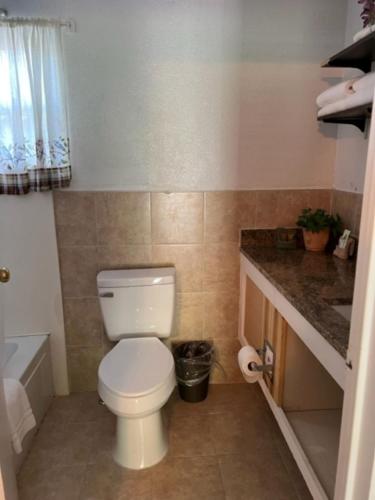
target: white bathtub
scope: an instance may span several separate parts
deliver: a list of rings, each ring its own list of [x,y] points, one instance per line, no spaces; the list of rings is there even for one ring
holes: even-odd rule
[[[24,439],[22,445],[23,451],[20,455],[14,454],[15,466],[17,471],[18,470],[31,445],[34,436],[49,406],[53,396],[53,387],[51,361],[49,343],[49,335],[45,334],[38,335],[29,335],[5,338],[4,362],[3,375],[6,378],[18,379],[25,388],[37,423],[37,427],[31,430]]]

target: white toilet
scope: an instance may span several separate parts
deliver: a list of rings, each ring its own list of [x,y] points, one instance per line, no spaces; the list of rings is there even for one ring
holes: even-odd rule
[[[169,337],[172,330],[175,305],[175,268],[154,268],[152,269],[138,269],[103,271],[98,274],[97,281],[100,304],[107,336],[111,341],[119,341],[100,363],[98,377],[98,392],[108,409],[117,416],[117,431],[114,458],[119,465],[133,469],[142,469],[158,463],[167,453],[168,446],[166,430],[162,420],[161,409],[170,397],[175,385],[174,361],[171,352],[159,339]]]

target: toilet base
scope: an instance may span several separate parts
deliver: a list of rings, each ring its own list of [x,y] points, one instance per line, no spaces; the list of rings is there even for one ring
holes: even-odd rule
[[[168,451],[168,441],[166,429],[162,417],[161,410],[159,410],[143,418],[137,418],[117,417],[117,421],[116,442],[113,456],[116,463],[123,467],[137,470],[146,468],[156,464],[161,461]]]

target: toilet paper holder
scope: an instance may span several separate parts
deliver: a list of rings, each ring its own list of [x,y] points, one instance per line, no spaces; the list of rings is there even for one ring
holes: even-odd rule
[[[253,371],[258,372],[268,373],[272,380],[273,371],[274,367],[273,364],[274,363],[270,364],[265,363],[261,365],[255,362],[250,362],[248,365],[249,370]],[[263,347],[255,349],[259,355],[260,356],[264,358],[267,352],[267,346],[272,352],[272,348],[270,345],[266,340],[265,343]]]
[[[251,362],[248,364],[248,368],[252,371],[261,372],[266,372],[271,373],[273,370],[273,365],[271,364],[266,364],[260,365],[255,362]]]

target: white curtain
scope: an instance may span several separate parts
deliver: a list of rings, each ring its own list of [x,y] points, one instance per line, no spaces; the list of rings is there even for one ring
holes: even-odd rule
[[[61,29],[59,25],[41,21],[37,22],[20,22],[19,24],[7,23],[0,23],[0,194],[22,194],[30,191],[41,191],[69,186],[71,176],[67,116],[61,36]]]

